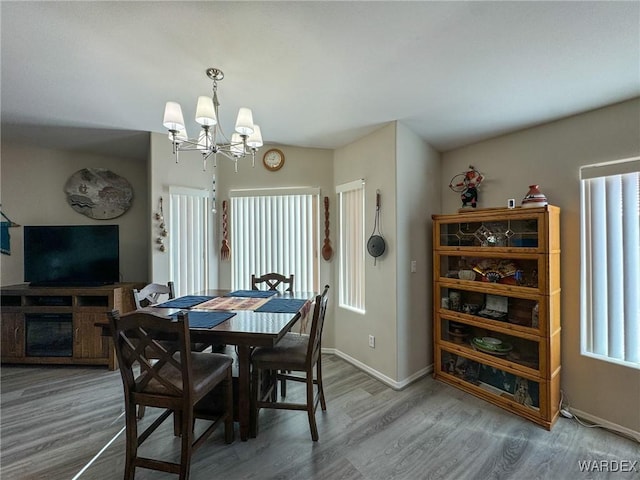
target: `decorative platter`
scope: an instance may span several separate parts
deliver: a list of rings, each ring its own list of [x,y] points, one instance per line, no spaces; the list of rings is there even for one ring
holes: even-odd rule
[[[68,202],[75,211],[93,219],[105,220],[118,217],[125,213],[131,206],[133,198],[133,190],[129,182],[124,178],[104,168],[85,168],[74,173],[67,181],[64,188]]]
[[[501,341],[492,337],[474,337],[471,342],[473,347],[482,352],[494,355],[499,355],[501,356],[506,355],[514,348],[511,344]]]

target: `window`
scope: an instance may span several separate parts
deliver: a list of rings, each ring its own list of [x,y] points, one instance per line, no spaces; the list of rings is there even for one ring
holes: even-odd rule
[[[294,273],[294,291],[318,291],[319,275],[319,188],[294,188],[245,191],[231,191],[231,200],[230,237],[231,243],[232,281],[232,289],[249,289],[251,274],[261,275],[272,272],[287,276]]]
[[[209,238],[211,238],[210,203],[208,190],[196,189],[172,186],[169,190],[170,197],[169,234],[170,249],[169,274],[175,285],[176,295],[183,295],[208,289],[209,285],[208,275],[209,269]]]
[[[581,180],[581,353],[587,356],[640,369],[640,157],[621,161],[582,167],[580,172]]]
[[[339,224],[339,288],[338,292],[339,306],[361,313],[365,313],[365,291],[364,262],[365,258],[364,247],[365,243],[364,228],[364,180],[360,180],[341,185],[336,188],[338,196]]]

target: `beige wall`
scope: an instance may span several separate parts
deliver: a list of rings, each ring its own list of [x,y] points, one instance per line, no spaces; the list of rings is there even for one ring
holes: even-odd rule
[[[52,150],[2,143],[1,184],[2,210],[15,222],[21,225],[73,225],[116,224],[120,225],[120,272],[122,281],[146,281],[148,272],[147,239],[143,232],[148,230],[148,198],[146,178],[146,159],[136,159],[108,157],[83,153]],[[127,179],[134,189],[134,198],[131,208],[120,217],[109,220],[95,220],[74,211],[67,202],[64,187],[69,177],[81,168],[106,168]],[[1,285],[8,285],[23,282],[23,228],[11,228],[11,255],[0,255]]]
[[[179,155],[179,162],[176,163],[172,150],[172,145],[165,134],[152,133],[150,144],[150,159],[149,170],[147,174],[149,186],[149,210],[146,217],[152,226],[144,233],[151,247],[147,253],[150,267],[149,277],[153,282],[166,283],[170,280],[168,248],[170,244],[170,238],[165,239],[166,252],[161,252],[155,242],[158,236],[157,222],[152,218],[159,209],[159,201],[162,196],[165,221],[169,222],[170,218],[169,203],[169,186],[177,186],[211,190],[213,177],[217,173],[210,162],[206,171],[203,171],[203,164],[201,155],[197,152],[184,152]],[[209,260],[210,270],[209,281],[213,288],[217,288],[218,258],[214,249]]]
[[[403,384],[424,373],[433,360],[431,311],[432,297],[432,226],[431,215],[440,212],[440,154],[402,124],[397,124],[396,164],[397,178],[396,176],[397,206],[395,214],[397,227],[397,282],[396,286],[398,329],[397,340],[398,363],[397,380]],[[416,261],[416,273],[411,272],[411,261]]]
[[[334,174],[334,184],[338,185],[361,179],[365,179],[365,232],[367,236],[373,231],[376,200],[376,190],[380,190],[381,198],[380,222],[382,235],[387,243],[384,255],[378,258],[375,266],[373,257],[366,255],[365,266],[365,315],[335,306],[335,346],[338,351],[384,376],[391,381],[397,380],[397,348],[396,283],[397,279],[396,262],[398,240],[396,234],[396,167],[395,163],[396,125],[392,123],[367,136],[335,151]],[[375,335],[376,347],[372,349],[368,345],[368,335]]]
[[[335,346],[337,353],[394,387],[401,388],[417,378],[426,374],[432,362],[430,306],[431,288],[431,214],[439,212],[440,206],[439,178],[440,154],[401,123],[392,122],[369,135],[335,151],[334,172],[334,183],[338,185],[360,179],[365,179],[365,233],[367,237],[373,231],[376,205],[376,190],[381,191],[380,228],[386,244],[385,253],[374,262],[373,258],[366,254],[365,271],[365,315],[335,306]],[[368,346],[368,335],[375,335],[375,349]],[[411,273],[411,260],[416,260],[416,273]]]
[[[561,207],[562,290],[562,388],[566,399],[573,408],[635,431],[640,431],[640,371],[599,361],[580,355],[579,267],[580,263],[579,210],[579,166],[637,156],[640,152],[640,99],[630,101],[501,137],[443,154],[442,197],[443,213],[453,213],[460,207],[459,196],[445,187],[453,175],[464,170],[471,164],[487,175],[479,190],[479,207],[506,206],[507,198],[515,198],[519,203],[528,190],[528,184],[539,184],[551,204]]]

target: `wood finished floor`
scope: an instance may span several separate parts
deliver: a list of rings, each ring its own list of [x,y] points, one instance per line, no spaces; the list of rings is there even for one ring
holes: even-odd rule
[[[640,463],[634,472],[581,472],[578,462],[583,460],[616,461],[640,461],[640,444],[600,429],[582,427],[572,420],[560,419],[551,432],[429,377],[416,382],[400,392],[395,391],[335,356],[325,354],[323,361],[328,412],[317,414],[320,441],[312,443],[305,412],[261,411],[259,437],[246,442],[239,442],[236,425],[236,441],[230,445],[224,444],[220,430],[193,457],[191,472],[192,480],[289,479],[402,480],[425,479],[640,479]],[[121,479],[123,475],[124,435],[118,435],[124,424],[121,380],[118,372],[109,372],[102,368],[15,366],[3,366],[1,373],[1,431],[0,478],[10,480]],[[144,446],[146,452],[177,454],[179,446],[167,423],[166,435],[153,435]],[[138,469],[136,479],[173,479],[174,475]],[[288,398],[302,396],[301,386],[289,384]],[[97,459],[78,476],[82,468],[103,449]],[[157,411],[148,408],[144,421],[149,421]]]

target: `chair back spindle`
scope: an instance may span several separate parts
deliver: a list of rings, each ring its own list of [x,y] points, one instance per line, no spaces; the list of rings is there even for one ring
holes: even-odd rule
[[[251,275],[251,286],[253,290],[260,290],[261,283],[267,287],[267,290],[277,290],[280,285],[286,287],[284,291],[289,292],[294,292],[294,274],[291,274],[287,277],[278,273],[268,273],[258,277],[254,274]]]

